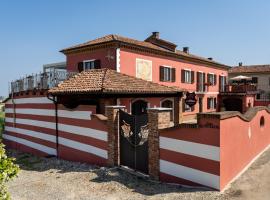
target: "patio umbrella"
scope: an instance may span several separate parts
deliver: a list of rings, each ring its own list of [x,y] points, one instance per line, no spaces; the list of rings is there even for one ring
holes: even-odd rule
[[[237,76],[229,79],[232,80],[237,80],[235,81],[244,80],[252,80],[252,77],[250,77],[246,76],[241,75]]]

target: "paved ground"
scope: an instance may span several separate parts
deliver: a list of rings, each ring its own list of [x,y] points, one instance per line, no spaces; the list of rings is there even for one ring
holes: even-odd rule
[[[81,200],[94,199],[101,200],[106,199],[113,200],[130,199],[134,200],[151,199],[163,199],[165,200],[174,199],[239,199],[244,200],[253,199],[270,199],[270,148],[237,180],[233,183],[229,189],[222,193],[205,189],[189,189],[178,186],[175,186],[150,182],[137,177],[121,170],[116,169],[100,168],[93,166],[59,160],[52,158],[40,158],[17,152],[10,152],[10,154],[16,157],[22,169],[18,177],[13,181],[9,183],[9,188],[13,200],[64,200],[83,199]]]

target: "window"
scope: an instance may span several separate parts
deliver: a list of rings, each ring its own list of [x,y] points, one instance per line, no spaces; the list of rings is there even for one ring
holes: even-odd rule
[[[205,73],[201,72],[197,72],[197,91],[200,92],[204,92],[206,88],[205,85]]]
[[[194,83],[194,71],[188,70],[181,70],[181,82],[184,83]]]
[[[94,60],[90,60],[88,61],[84,61],[83,63],[83,67],[84,71],[87,70],[94,69],[95,68],[95,64]]]
[[[252,77],[252,83],[257,84],[258,82],[258,77]]]
[[[207,109],[216,109],[216,98],[212,97],[208,98],[207,99]]]
[[[212,73],[208,73],[207,76],[207,78],[209,85],[216,85],[216,75]]]
[[[166,108],[172,108],[172,110],[170,112],[170,121],[173,121],[174,115],[173,117],[174,113],[173,106],[173,101],[171,100],[167,100],[169,99],[162,101],[161,103],[161,107]]]
[[[226,76],[219,76],[219,82],[220,86],[219,84],[220,90],[221,92],[225,92],[226,87],[225,89],[226,85]]]
[[[86,60],[82,62],[79,62],[78,65],[78,71],[80,72],[86,70],[96,69],[100,69],[101,68],[101,64],[100,60]]]
[[[175,68],[160,66],[160,81],[167,82],[175,82]]]

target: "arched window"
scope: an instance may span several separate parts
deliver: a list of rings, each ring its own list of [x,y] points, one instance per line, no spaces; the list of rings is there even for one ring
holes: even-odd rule
[[[170,112],[170,121],[173,121],[174,115],[174,105],[172,100],[168,99],[164,100],[161,102],[161,107],[168,108],[172,108],[172,110]]]

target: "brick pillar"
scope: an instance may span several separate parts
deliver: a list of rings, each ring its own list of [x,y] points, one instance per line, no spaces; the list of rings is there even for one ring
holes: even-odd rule
[[[125,106],[106,106],[106,113],[108,118],[107,122],[108,132],[108,165],[110,166],[119,165],[119,135],[118,131],[119,117],[119,110],[125,108]]]
[[[149,126],[148,147],[148,162],[149,174],[150,178],[154,179],[155,180],[159,180],[159,173],[160,169],[159,164],[160,155],[159,154],[159,129],[169,128],[170,124],[170,114],[171,108],[149,108],[148,111],[148,122]]]

